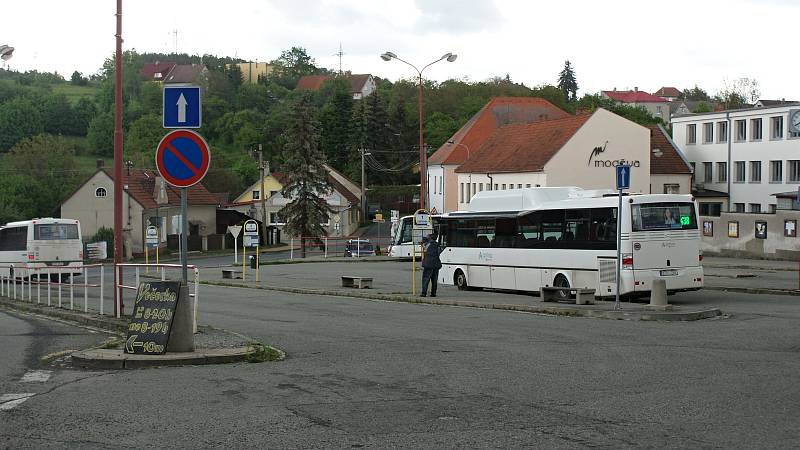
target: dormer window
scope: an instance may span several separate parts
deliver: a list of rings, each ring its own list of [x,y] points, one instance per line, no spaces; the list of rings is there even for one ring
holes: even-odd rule
[[[252,191],[252,198],[253,200],[257,200],[260,199],[260,191],[256,190]]]
[[[161,72],[157,72],[154,74],[154,78],[159,79],[163,77],[161,76],[163,76]]]
[[[95,191],[95,197],[99,198],[103,198],[107,196],[107,191],[106,189],[102,187],[98,187]]]

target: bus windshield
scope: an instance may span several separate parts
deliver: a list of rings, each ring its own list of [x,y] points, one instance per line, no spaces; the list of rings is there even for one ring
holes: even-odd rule
[[[694,207],[693,203],[664,202],[658,203],[637,204],[632,206],[632,231],[677,230],[697,229],[697,225]]]
[[[78,224],[37,224],[34,228],[34,240],[73,240],[78,239]]]

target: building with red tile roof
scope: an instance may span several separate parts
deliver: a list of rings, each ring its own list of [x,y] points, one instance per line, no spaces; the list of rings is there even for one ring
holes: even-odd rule
[[[602,91],[602,96],[618,103],[624,104],[636,107],[641,107],[648,111],[654,117],[660,118],[667,124],[670,119],[670,109],[668,100],[639,90],[637,86],[631,91],[618,91],[615,89],[611,91]]]
[[[147,226],[154,225],[159,226],[161,242],[166,242],[167,236],[179,233],[180,199],[180,190],[169,185],[153,170],[127,169],[123,171],[123,216],[124,226],[123,233],[127,258],[133,253],[144,252],[144,233]],[[113,228],[113,196],[114,184],[112,170],[100,168],[63,201],[60,207],[61,217],[78,219],[81,223],[83,236],[88,239],[95,235],[101,227]],[[188,189],[189,216],[189,236],[206,236],[216,233],[216,210],[218,206],[218,198],[198,182]]]
[[[344,75],[351,84],[351,91],[354,100],[363,99],[376,90],[376,84],[371,74],[348,74]],[[324,82],[334,77],[327,75],[308,75],[300,78],[295,89],[299,90],[311,90],[315,91],[320,89]]]
[[[655,96],[663,98],[668,101],[673,101],[678,99],[682,95],[681,91],[674,87],[662,87],[654,93]]]
[[[459,210],[466,210],[473,194],[485,190],[498,190],[528,188],[543,186],[576,186],[588,189],[614,189],[615,166],[625,162],[632,166],[631,191],[650,193],[650,130],[601,108],[592,113],[525,124],[514,124],[498,128],[456,171]]]
[[[692,179],[693,173],[692,168],[685,156],[674,142],[662,125],[648,125],[651,133],[650,144],[650,193],[669,193],[688,194],[692,192]]]
[[[514,124],[526,124],[544,120],[564,118],[571,115],[544,99],[535,97],[494,97],[475,114],[449,139],[428,158],[428,187],[429,205],[438,212],[444,212],[456,210],[458,206],[458,198],[455,189],[457,177],[454,170],[471,157],[471,153],[481,145],[499,128]]]
[[[141,77],[144,81],[155,81],[159,82],[163,81],[176,65],[176,62],[157,62],[153,63],[145,63],[139,73]]]

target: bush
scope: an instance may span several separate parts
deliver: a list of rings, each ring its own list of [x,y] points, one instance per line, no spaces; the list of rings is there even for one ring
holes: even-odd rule
[[[101,227],[97,232],[91,239],[91,242],[100,242],[105,241],[107,244],[107,250],[108,258],[114,258],[114,232],[112,228]]]

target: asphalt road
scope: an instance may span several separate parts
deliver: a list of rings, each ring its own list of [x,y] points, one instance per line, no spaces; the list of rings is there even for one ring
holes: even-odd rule
[[[499,311],[394,303],[208,286],[204,291],[202,315],[208,323],[241,332],[286,350],[289,356],[284,362],[91,373],[52,367],[54,380],[71,380],[60,388],[42,392],[10,410],[0,412],[0,448],[67,447],[180,447],[341,448],[346,447],[459,448],[575,447],[796,448],[800,418],[800,388],[796,382],[800,366],[800,303],[794,297],[704,292],[709,300],[731,314],[729,318],[687,323],[651,323],[542,316]],[[2,357],[16,369],[1,372],[4,392],[29,392],[13,388],[28,367],[54,345],[39,348],[21,335],[33,324],[9,322],[0,315],[1,330]],[[692,297],[675,296],[675,302],[693,302]]]

